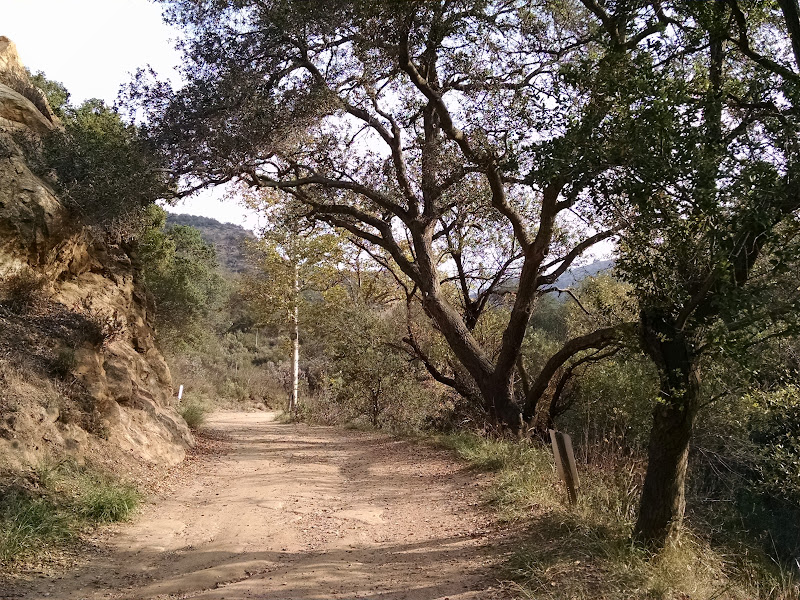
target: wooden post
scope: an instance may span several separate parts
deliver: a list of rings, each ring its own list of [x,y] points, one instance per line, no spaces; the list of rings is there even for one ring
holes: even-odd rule
[[[549,431],[554,457],[556,467],[559,475],[565,483],[567,490],[569,503],[573,505],[577,503],[577,496],[578,478],[576,464],[570,436],[566,434],[550,429]]]

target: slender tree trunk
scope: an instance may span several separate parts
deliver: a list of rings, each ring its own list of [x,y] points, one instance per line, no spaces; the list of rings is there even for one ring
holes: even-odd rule
[[[299,277],[297,264],[294,265],[294,303],[292,315],[292,338],[293,348],[292,371],[292,393],[289,408],[290,413],[297,414],[299,400],[298,396],[299,392]]]
[[[638,518],[634,531],[634,537],[646,546],[655,549],[663,547],[667,540],[678,533],[682,524],[685,507],[685,485],[690,441],[698,407],[699,371],[692,344],[667,316],[642,311],[642,335],[643,347],[657,365],[660,376],[660,395],[653,414],[653,424],[649,441],[648,464],[643,487]]]

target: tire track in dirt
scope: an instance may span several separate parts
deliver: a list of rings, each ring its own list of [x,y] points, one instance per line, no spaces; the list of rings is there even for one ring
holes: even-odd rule
[[[207,425],[223,437],[224,453],[194,465],[166,497],[145,507],[133,523],[113,527],[100,537],[94,553],[70,572],[21,584],[15,598],[69,600],[177,598],[289,600],[365,599],[398,600],[485,600],[506,598],[498,585],[496,565],[503,552],[496,523],[480,504],[480,493],[491,479],[467,470],[443,451],[377,434],[331,428],[277,424],[272,413],[215,413]]]

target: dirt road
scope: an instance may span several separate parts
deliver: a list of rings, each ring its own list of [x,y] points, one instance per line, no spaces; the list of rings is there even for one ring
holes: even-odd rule
[[[480,504],[480,489],[489,482],[439,451],[378,435],[330,428],[277,424],[270,413],[216,413],[207,426],[224,436],[222,454],[197,461],[165,497],[146,506],[131,523],[116,526],[100,536],[95,550],[83,565],[67,573],[20,585],[16,598],[72,600],[170,598],[293,600],[353,599],[410,600],[486,600],[503,598],[493,566],[502,551],[493,545],[495,526]]]

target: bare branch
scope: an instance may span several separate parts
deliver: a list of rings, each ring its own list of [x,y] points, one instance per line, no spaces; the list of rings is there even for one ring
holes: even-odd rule
[[[546,275],[541,275],[540,280],[543,284],[550,285],[554,283],[561,275],[565,273],[576,259],[587,250],[596,244],[617,234],[617,229],[607,230],[590,237],[578,244],[564,257],[550,262],[542,267],[543,271],[556,264],[561,263],[559,267],[554,271]]]
[[[570,296],[578,305],[585,314],[590,317],[594,317],[584,306],[579,299],[570,288],[563,289],[555,287],[548,288],[542,289],[542,293],[549,293],[556,292],[560,294],[564,293]]]
[[[752,49],[749,38],[746,19],[740,8],[737,0],[727,0],[727,4],[731,9],[733,16],[737,26],[739,37],[735,38],[728,36],[727,39],[737,46],[742,53],[756,63],[769,71],[796,82],[800,81],[800,75],[788,68],[767,57],[760,54]]]
[[[607,347],[612,344],[619,343],[622,338],[633,333],[637,327],[637,323],[625,323],[614,326],[603,328],[570,340],[556,353],[549,359],[534,382],[526,399],[523,416],[528,423],[535,414],[537,405],[558,369],[577,353],[591,348],[600,349]]]

